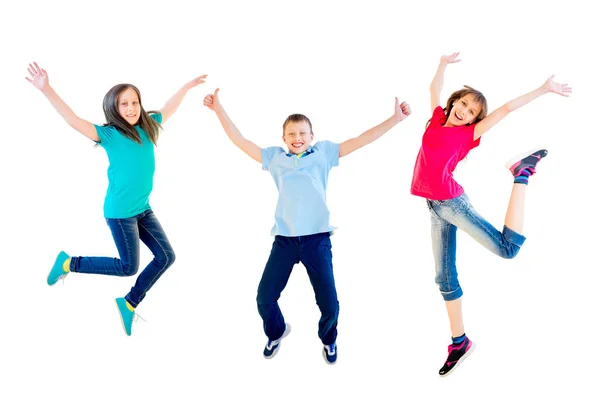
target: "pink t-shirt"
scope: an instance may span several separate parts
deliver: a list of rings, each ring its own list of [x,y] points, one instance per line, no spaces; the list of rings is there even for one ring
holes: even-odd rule
[[[453,179],[453,172],[457,165],[468,153],[472,149],[478,146],[481,138],[473,141],[475,125],[452,127],[443,127],[447,119],[442,107],[438,106],[434,111],[430,122],[423,136],[422,143],[415,164],[411,188],[411,194],[434,200],[446,200],[458,197],[464,193],[464,189]]]

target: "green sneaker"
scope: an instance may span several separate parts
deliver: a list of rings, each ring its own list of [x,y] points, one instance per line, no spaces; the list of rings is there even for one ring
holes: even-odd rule
[[[64,279],[68,273],[63,270],[63,263],[70,257],[62,250],[58,255],[54,264],[47,278],[47,283],[51,286],[57,283],[60,279]]]
[[[130,336],[131,334],[132,323],[135,315],[135,312],[129,310],[129,308],[127,307],[125,298],[116,298],[116,302],[120,315],[123,327],[127,335]]]

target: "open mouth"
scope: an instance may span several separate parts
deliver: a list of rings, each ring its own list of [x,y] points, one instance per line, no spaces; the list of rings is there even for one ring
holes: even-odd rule
[[[455,117],[460,121],[464,120],[463,119],[456,111],[455,113]]]
[[[305,144],[301,142],[294,142],[296,143],[292,143],[292,146],[295,148],[300,148]]]

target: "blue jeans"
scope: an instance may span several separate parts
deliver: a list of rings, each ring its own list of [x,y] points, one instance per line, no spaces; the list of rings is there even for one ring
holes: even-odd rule
[[[320,233],[311,235],[296,237],[275,236],[271,252],[259,285],[257,297],[258,310],[262,319],[265,333],[270,340],[275,340],[281,337],[285,330],[285,322],[277,302],[288,281],[294,265],[300,262],[305,266],[315,293],[316,302],[321,312],[321,317],[319,323],[318,336],[325,345],[333,344],[337,337],[337,327],[339,308],[333,273],[330,233]]]
[[[512,258],[516,256],[526,238],[505,226],[501,232],[496,229],[476,212],[470,203],[467,195],[464,194],[456,198],[448,200],[426,200],[431,216],[431,227],[432,245],[435,262],[435,270],[436,274],[435,281],[438,285],[445,301],[451,301],[459,298],[464,294],[458,282],[456,266],[456,236],[457,228],[461,229],[490,251],[503,258]]]
[[[74,272],[119,276],[132,276],[138,272],[140,257],[140,239],[153,252],[154,258],[142,272],[137,279],[135,284],[125,298],[134,308],[143,300],[146,294],[168,267],[172,265],[175,260],[175,254],[157,218],[150,209],[140,214],[129,218],[119,219],[106,219],[112,233],[120,258],[96,257],[71,257],[70,270]]]

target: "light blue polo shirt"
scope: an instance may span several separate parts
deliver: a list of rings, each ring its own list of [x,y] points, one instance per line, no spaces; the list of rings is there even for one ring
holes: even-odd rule
[[[326,191],[329,172],[332,167],[339,165],[339,144],[328,141],[320,141],[308,149],[303,156],[287,153],[280,147],[271,147],[262,149],[262,164],[263,170],[268,170],[275,181],[279,194],[275,216],[275,224],[271,232],[273,236],[278,235],[292,237],[302,236],[332,231],[336,228],[329,224],[330,214],[326,204]]]
[[[109,182],[104,204],[104,218],[127,218],[132,217],[150,209],[149,196],[153,187],[153,178],[155,167],[154,144],[149,140],[147,135],[143,129],[136,125],[135,128],[140,136],[142,143],[140,144],[126,137],[113,126],[103,126],[95,125],[101,146],[105,149],[109,160],[109,164],[107,173]],[[162,120],[162,113],[154,113],[149,116],[160,124]]]

